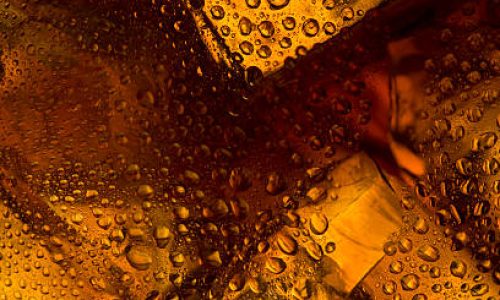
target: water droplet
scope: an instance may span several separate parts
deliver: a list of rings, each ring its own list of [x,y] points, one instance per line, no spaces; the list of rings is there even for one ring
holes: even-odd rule
[[[274,274],[279,274],[283,272],[286,268],[286,264],[281,258],[277,257],[270,257],[266,262],[265,266],[268,271]]]
[[[310,228],[313,233],[317,235],[321,235],[325,233],[328,227],[328,220],[324,214],[320,213],[316,213],[311,216],[310,223]]]
[[[317,35],[319,31],[319,25],[317,20],[313,19],[309,19],[305,21],[303,25],[303,32],[304,32],[306,36],[312,37]]]
[[[459,278],[463,278],[466,274],[467,272],[467,268],[466,263],[460,260],[454,260],[450,265],[450,271],[452,275]]]
[[[423,245],[418,248],[417,253],[418,256],[425,261],[430,262],[435,262],[440,259],[440,255],[438,249],[432,246],[428,245]]]
[[[262,36],[263,37],[265,38],[269,38],[273,36],[274,32],[274,27],[271,21],[263,21],[258,25],[258,29]]]
[[[281,9],[287,6],[288,5],[290,0],[268,0],[268,2],[270,5],[272,9]]]
[[[277,243],[281,251],[286,254],[291,255],[295,254],[297,250],[298,245],[294,238],[287,234],[285,234],[279,233],[277,237]]]
[[[218,5],[216,5],[211,8],[211,13],[214,19],[219,20],[225,17],[225,12],[222,6]]]
[[[135,246],[132,246],[129,250],[126,255],[127,260],[131,266],[139,270],[148,270],[151,265],[153,261],[152,257],[141,248],[141,249]]]
[[[251,8],[258,8],[260,6],[261,2],[261,0],[245,0],[248,7]]]
[[[410,291],[414,290],[418,288],[420,284],[419,277],[415,274],[411,273],[406,275],[401,278],[401,285],[404,291],[405,290]]]

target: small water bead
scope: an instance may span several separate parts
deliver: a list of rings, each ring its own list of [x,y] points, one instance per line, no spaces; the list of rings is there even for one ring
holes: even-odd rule
[[[185,258],[183,254],[178,252],[173,252],[175,253],[170,253],[169,258],[172,263],[174,267],[180,267],[184,264],[185,260]]]
[[[237,274],[229,281],[228,286],[231,291],[239,291],[244,288],[245,282],[245,278],[244,276],[240,274]]]
[[[286,268],[287,266],[286,264],[281,258],[277,257],[271,257],[266,261],[265,265],[266,269],[270,272],[274,274],[279,274],[283,272]]]
[[[312,232],[317,235],[321,235],[325,233],[328,227],[328,220],[326,216],[324,214],[320,213],[316,213],[311,216],[310,223],[310,227]]]
[[[257,51],[257,54],[262,58],[268,58],[272,55],[272,51],[270,47],[266,45],[262,45]]]
[[[469,122],[476,123],[480,121],[483,117],[484,113],[483,109],[477,107],[475,108],[468,109],[466,114]]]
[[[341,15],[343,19],[343,20],[348,21],[353,19],[354,17],[354,10],[350,7],[346,7],[341,10]]]
[[[399,240],[398,244],[398,248],[401,253],[406,253],[412,250],[413,244],[411,240],[407,238],[403,238]]]
[[[397,285],[394,281],[390,280],[384,284],[382,288],[383,292],[387,295],[393,295],[397,290]]]
[[[298,245],[294,238],[289,235],[285,234],[279,234],[277,239],[277,243],[280,250],[284,253],[288,255],[292,255],[296,253],[298,246]]]
[[[384,250],[385,254],[389,256],[393,256],[397,252],[397,248],[396,244],[392,241],[390,241],[384,244]]]
[[[247,282],[248,286],[253,293],[258,294],[262,293],[264,288],[265,288],[261,282],[256,278],[249,278]]]
[[[147,198],[148,198],[152,197],[154,193],[154,189],[149,185],[140,185],[138,188],[137,193],[140,197]]]
[[[287,49],[290,48],[292,44],[292,40],[290,38],[286,37],[285,37],[280,41],[280,45],[283,49]]]
[[[317,244],[317,243],[313,241],[308,241],[304,246],[306,252],[313,261],[320,261],[323,255],[323,252],[321,246]]]
[[[185,219],[189,218],[190,213],[188,208],[184,206],[180,206],[182,207],[176,207],[174,210],[176,216],[180,219]]]
[[[434,293],[440,293],[442,290],[442,285],[440,284],[433,284],[431,288]]]
[[[170,230],[165,226],[159,226],[155,228],[154,231],[153,235],[156,241],[159,248],[165,248],[168,243],[170,236]]]
[[[486,132],[482,134],[473,138],[472,145],[472,149],[470,149],[474,152],[478,152],[485,151],[491,148],[496,144],[497,140],[497,135],[493,132]]]
[[[483,163],[483,170],[486,175],[496,175],[498,172],[500,168],[500,164],[497,159],[498,158],[493,157],[491,158],[486,158]]]
[[[328,10],[331,10],[335,8],[336,4],[336,0],[323,0],[322,3],[323,7]]]
[[[138,270],[145,270],[149,269],[149,268],[153,262],[152,258],[149,254],[138,248],[134,246],[135,247],[131,247],[126,256],[127,260],[130,264],[133,267]]]
[[[245,0],[248,7],[250,8],[254,8],[254,9],[259,7],[261,3],[261,0]]]
[[[246,17],[242,17],[239,22],[239,29],[241,34],[245,36],[250,34],[252,31],[252,25],[251,21],[247,18]]]
[[[281,9],[287,6],[288,5],[290,0],[267,0],[270,5],[272,9]]]
[[[467,266],[463,261],[459,260],[454,260],[450,265],[450,271],[452,275],[459,278],[463,278],[466,275],[467,271]]]
[[[490,285],[482,283],[484,284],[477,284],[473,286],[470,290],[471,295],[474,296],[480,296],[484,295],[489,292],[489,286]]]
[[[424,234],[428,232],[429,228],[427,221],[423,218],[418,218],[416,223],[415,223],[413,227],[414,231],[420,234]]]
[[[253,53],[254,49],[254,48],[253,44],[247,41],[244,41],[240,43],[239,47],[242,53],[246,55],[249,55]]]
[[[230,26],[225,25],[223,26],[222,26],[220,30],[223,36],[229,36],[231,33],[231,28],[228,27]]]
[[[223,19],[225,15],[225,12],[222,6],[218,5],[216,5],[212,7],[211,10],[212,17],[217,20]]]
[[[222,264],[222,260],[219,251],[212,251],[210,252],[205,254],[204,257],[204,261],[209,265],[215,267],[220,267]]]
[[[325,247],[325,251],[328,253],[332,253],[336,248],[336,244],[333,242],[328,242]]]
[[[337,30],[335,25],[331,22],[326,22],[323,27],[324,31],[327,35],[331,35],[335,33],[336,31]]]
[[[429,265],[427,264],[423,264],[419,266],[419,271],[423,273],[428,272],[429,270]]]
[[[461,125],[454,127],[451,131],[451,136],[454,142],[461,140],[464,137],[465,133],[465,128],[462,126]]]
[[[425,261],[430,262],[436,262],[440,257],[439,250],[436,248],[432,246],[428,245],[423,245],[418,248],[417,253],[418,257]]]
[[[411,273],[406,275],[401,278],[401,284],[403,289],[409,291],[414,290],[418,288],[420,284],[419,277],[415,274]]]
[[[303,31],[306,36],[311,37],[315,36],[318,34],[319,30],[319,24],[317,20],[313,19],[309,19],[305,21],[303,25]]]
[[[442,78],[438,85],[440,90],[443,94],[448,94],[452,92],[455,88],[453,81],[450,77],[446,77]]]
[[[473,170],[473,166],[471,161],[469,159],[465,158],[461,158],[457,160],[455,165],[458,171],[461,175],[466,175],[471,174]]]
[[[289,16],[289,17],[284,18],[282,22],[283,26],[286,30],[293,30],[295,28],[296,24],[296,22],[294,18]]]
[[[265,38],[269,38],[273,36],[274,32],[274,27],[271,21],[263,21],[258,25],[258,29],[262,36],[263,37]]]
[[[394,274],[400,274],[403,270],[403,265],[401,261],[393,261],[389,266],[389,271]]]

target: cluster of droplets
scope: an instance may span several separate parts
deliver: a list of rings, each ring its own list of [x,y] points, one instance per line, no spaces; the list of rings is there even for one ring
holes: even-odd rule
[[[458,298],[465,297],[495,299],[500,281],[498,230],[498,153],[497,116],[499,57],[498,42],[492,42],[499,33],[486,26],[478,26],[475,16],[479,10],[473,3],[466,3],[459,10],[467,22],[436,28],[430,36],[428,52],[423,51],[418,58],[422,61],[420,75],[425,78],[421,94],[424,101],[415,104],[415,124],[401,131],[412,141],[414,150],[425,158],[430,169],[424,179],[416,182],[415,191],[416,199],[425,204],[435,213],[427,220],[417,220],[414,226],[423,227],[417,224],[428,223],[426,233],[437,237],[424,238],[429,245],[423,244],[418,234],[413,234],[412,243],[395,240],[386,245],[385,252],[395,258],[388,265],[389,274],[398,274],[399,280],[392,277],[381,287],[385,294],[400,299],[408,290],[415,291],[414,299],[432,299],[444,297]],[[401,203],[405,208],[415,210],[415,202],[409,198]],[[409,94],[402,93],[399,99],[410,99]],[[412,251],[411,244],[424,245]],[[413,75],[416,82],[421,82],[417,75]],[[420,295],[419,290],[428,292]]]
[[[233,60],[246,68],[257,67],[264,73],[281,68],[287,58],[295,58],[303,55],[316,44],[326,41],[333,35],[339,32],[341,28],[351,24],[364,16],[364,10],[371,7],[361,3],[350,3],[350,1],[339,1],[327,0],[309,3],[297,1],[248,0],[240,3],[229,2],[224,4],[217,1],[205,1],[200,9],[208,15],[214,27],[223,39],[222,43],[227,47]]]

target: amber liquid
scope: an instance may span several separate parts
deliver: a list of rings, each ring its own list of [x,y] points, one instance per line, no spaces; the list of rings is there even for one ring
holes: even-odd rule
[[[270,0],[221,1],[203,0],[180,1],[0,0],[0,212],[0,299],[496,299],[500,297],[499,233],[500,229],[498,111],[500,52],[498,1],[318,1]]]

